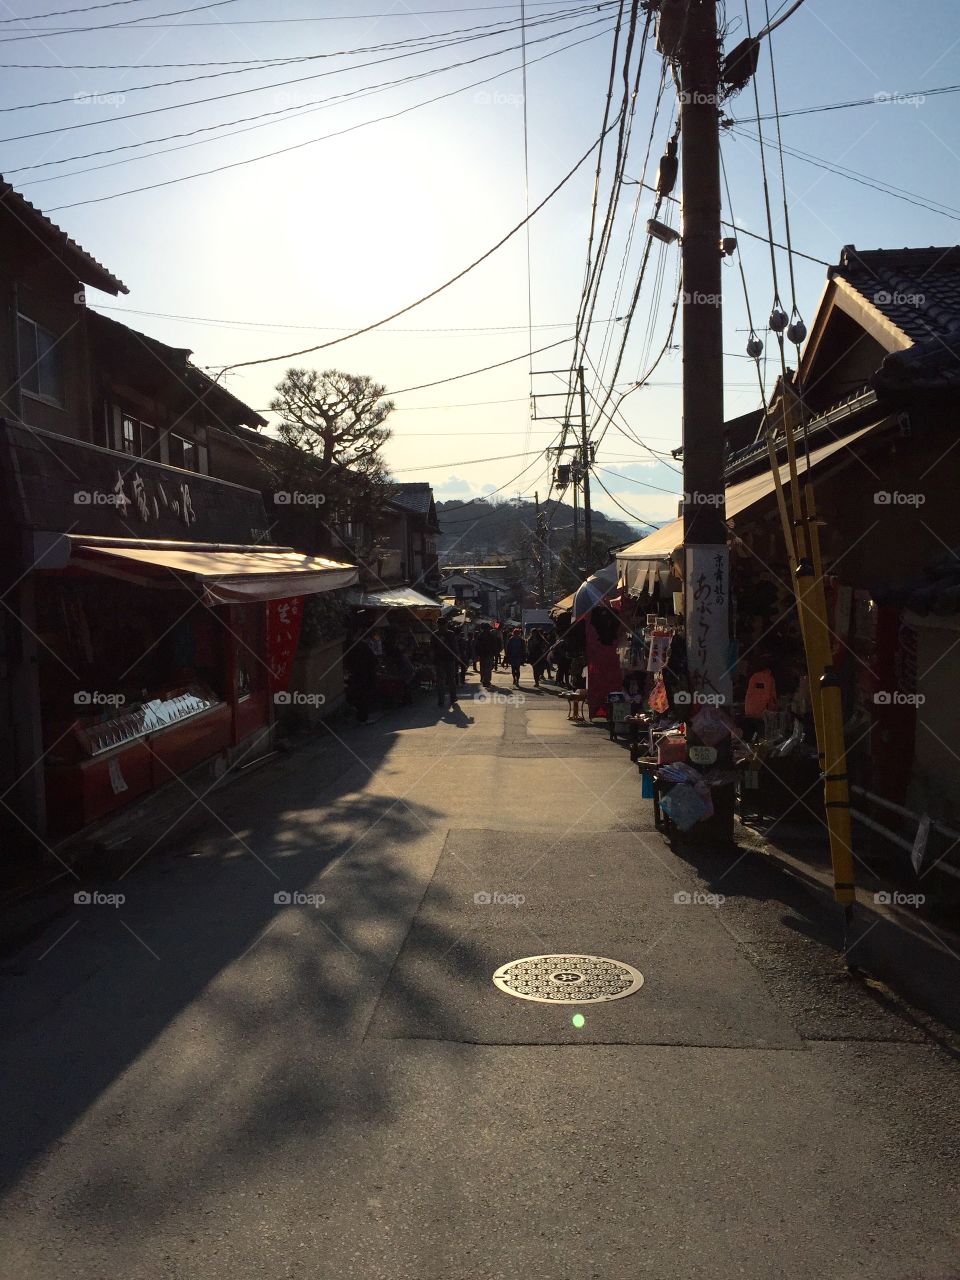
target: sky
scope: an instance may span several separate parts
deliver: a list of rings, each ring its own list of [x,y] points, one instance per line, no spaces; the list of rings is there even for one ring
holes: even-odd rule
[[[571,171],[601,132],[617,6],[591,9],[574,0],[527,0],[526,94],[517,24],[522,6],[433,0],[217,0],[119,0],[90,9],[85,0],[34,0],[29,5],[0,3],[0,172],[130,287],[125,298],[88,292],[88,304],[174,346],[192,348],[196,363],[212,371],[341,339],[427,295],[490,250]],[[584,275],[597,153],[531,219],[529,241],[522,230],[451,287],[373,332],[304,356],[227,372],[226,386],[261,411],[288,365],[368,373],[395,395],[387,460],[398,480],[430,480],[439,498],[548,496],[556,422],[531,420],[531,385],[538,415],[562,413],[566,373]],[[831,264],[847,243],[862,249],[957,244],[960,210],[935,213],[912,200],[960,206],[960,118],[957,95],[923,92],[960,82],[960,9],[955,0],[806,0],[767,41],[756,82],[762,114],[772,109],[771,51],[781,112],[870,97],[870,105],[783,118],[784,145],[902,189],[898,199],[786,153],[784,167],[793,247],[822,263],[794,256],[795,301],[809,328]],[[680,327],[646,386],[623,401],[625,423],[647,448],[613,425],[600,442],[594,504],[609,515],[655,523],[674,516],[682,481],[668,452],[681,442]],[[759,329],[773,302],[772,268],[765,233],[763,193],[751,86],[725,109],[744,124],[724,133],[722,148],[732,198],[723,215],[737,224],[751,310]],[[587,350],[588,360],[609,379],[642,252],[653,195],[624,185]],[[616,387],[625,391],[664,345],[678,280],[679,247],[653,247]],[[747,317],[736,257],[724,261],[725,414],[730,418],[759,406],[755,372],[745,353]],[[627,174],[639,178],[649,141],[648,181],[675,119],[675,93],[668,87],[655,114],[662,62],[650,41],[641,74]],[[727,49],[765,23],[764,0],[727,0]],[[775,239],[784,240],[783,195],[776,152],[768,152]],[[781,299],[791,310],[788,255],[777,252]],[[600,179],[600,209],[606,208],[610,148]],[[505,366],[463,378],[460,374],[505,361]],[[590,397],[604,398],[588,368]]]

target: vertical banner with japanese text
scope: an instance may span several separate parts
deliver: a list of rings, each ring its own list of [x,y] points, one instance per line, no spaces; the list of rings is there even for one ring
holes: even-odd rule
[[[267,660],[270,671],[271,688],[273,692],[286,690],[299,641],[304,607],[304,597],[300,596],[268,601],[267,606]]]
[[[730,668],[730,632],[729,549],[725,544],[686,544],[685,549],[685,618],[690,693],[716,705],[730,706],[732,700],[732,672]]]

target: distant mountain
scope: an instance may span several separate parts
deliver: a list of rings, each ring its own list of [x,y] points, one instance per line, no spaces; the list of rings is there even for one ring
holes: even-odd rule
[[[536,511],[534,503],[526,500],[502,501],[481,499],[467,504],[460,500],[436,503],[436,509],[441,531],[438,550],[441,560],[446,556],[463,554],[464,558],[511,557],[536,534]],[[643,535],[644,530],[625,521],[612,519],[595,510],[592,514],[593,543],[616,546],[633,542]],[[574,511],[572,505],[547,503],[546,510],[550,526],[549,543],[553,551],[569,545],[572,539]],[[578,538],[583,538],[583,510],[578,513]]]

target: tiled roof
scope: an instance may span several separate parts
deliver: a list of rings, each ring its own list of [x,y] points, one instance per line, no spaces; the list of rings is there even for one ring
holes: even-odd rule
[[[54,253],[80,282],[113,295],[129,293],[127,286],[110,272],[35,206],[0,176],[0,205]]]
[[[121,342],[133,343],[154,355],[163,366],[169,369],[197,394],[198,400],[210,399],[224,407],[242,423],[266,426],[268,421],[226,388],[213,380],[201,369],[190,362],[191,350],[187,348],[176,348],[91,309],[88,314],[94,335],[99,331]]]
[[[839,266],[829,269],[831,278],[842,277],[909,337],[918,343],[936,334],[943,336],[960,331],[960,246],[858,251],[855,246],[849,245],[843,249]]]
[[[433,498],[432,486],[427,482],[408,482],[404,483],[391,483],[390,488],[391,500],[398,505],[422,515],[428,516]]]

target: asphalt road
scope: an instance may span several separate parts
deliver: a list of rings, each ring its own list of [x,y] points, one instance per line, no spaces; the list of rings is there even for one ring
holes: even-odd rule
[[[366,1280],[619,1280],[627,1277],[955,1280],[960,1276],[958,1200],[960,1075],[949,1033],[877,982],[845,976],[838,920],[826,897],[752,853],[677,857],[651,829],[636,770],[601,729],[567,724],[564,706],[547,692],[497,700],[477,701],[475,676],[458,711],[441,713],[428,703],[321,739],[202,800],[203,828],[168,833],[153,853],[116,880],[85,886],[101,900],[69,903],[2,969],[4,1197],[0,1206],[0,1275],[30,1279],[356,1277]],[[579,1005],[535,1003],[501,993],[490,977],[507,960],[552,953],[605,955],[639,969],[644,985],[624,999]]]

